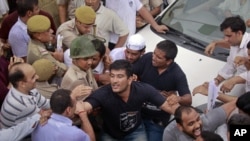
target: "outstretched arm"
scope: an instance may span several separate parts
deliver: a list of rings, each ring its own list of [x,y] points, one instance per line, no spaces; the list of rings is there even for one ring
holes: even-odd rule
[[[192,91],[193,95],[199,94],[197,93],[207,96],[208,94],[208,84],[202,84],[204,85],[200,85],[193,89],[193,93]],[[219,100],[225,103],[230,102],[236,99],[237,99],[237,97],[228,95],[221,92],[219,92],[219,94],[217,98]]]
[[[76,114],[78,114],[81,120],[81,126],[82,130],[86,132],[89,136],[91,141],[95,141],[96,140],[95,138],[95,134],[92,126],[88,118],[88,116],[87,111],[86,111],[84,102],[80,101],[79,100],[76,104]]]

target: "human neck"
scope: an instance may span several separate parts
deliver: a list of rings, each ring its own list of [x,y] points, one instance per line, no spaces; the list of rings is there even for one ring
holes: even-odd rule
[[[124,102],[127,102],[130,94],[130,88],[129,88],[123,92],[119,93],[118,94]]]

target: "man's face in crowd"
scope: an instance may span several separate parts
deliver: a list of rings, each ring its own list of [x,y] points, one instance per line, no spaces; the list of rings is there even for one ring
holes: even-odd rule
[[[141,54],[142,56],[144,52],[133,50],[132,50],[128,48],[126,48],[125,51],[125,56],[126,60],[130,62],[131,63],[133,63],[138,60],[141,56]]]
[[[95,12],[99,7],[100,3],[100,0],[85,0],[85,4],[88,6],[92,7]]]
[[[165,56],[166,56],[166,53],[161,50],[157,48],[156,47],[153,53],[152,62],[152,64],[153,66],[159,68],[164,68],[168,66],[168,61],[170,60],[167,60]]]
[[[195,139],[201,135],[202,127],[202,122],[200,118],[200,114],[198,113],[197,113],[193,108],[190,113],[189,111],[188,113],[184,111],[182,114],[182,124],[177,124],[178,128],[183,132]]]
[[[75,19],[76,20],[76,24],[75,22],[77,28],[80,33],[81,35],[82,33],[82,35],[91,33],[92,30],[93,32],[93,27],[94,23],[92,24],[85,24],[80,22],[79,20]]]
[[[33,67],[29,65],[25,65],[24,69],[23,67],[23,72],[25,76],[25,80],[22,80],[22,83],[26,91],[29,91],[35,88],[36,86],[36,81],[39,77],[36,73],[34,68]]]
[[[102,57],[101,57],[99,52],[97,52],[93,57],[93,61],[91,67],[93,69],[95,69],[96,68],[100,61],[102,61]]]
[[[36,38],[40,41],[44,43],[48,43],[53,41],[54,37],[53,32],[54,32],[50,27],[48,30],[40,33],[35,33],[35,38]]]
[[[91,66],[93,62],[93,57],[88,57],[84,58],[78,58],[73,60],[73,63],[81,69],[81,70],[86,71],[90,68],[91,68]]]
[[[243,35],[241,31],[233,32],[230,27],[224,30],[223,31],[224,36],[224,40],[228,42],[231,46],[236,46],[240,45],[242,38]]]
[[[110,75],[110,76],[111,85],[113,92],[120,94],[124,92],[129,89],[130,85],[132,81],[132,77],[128,77],[125,70],[111,70]]]

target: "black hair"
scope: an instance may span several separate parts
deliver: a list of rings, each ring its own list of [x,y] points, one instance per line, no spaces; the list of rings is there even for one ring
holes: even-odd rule
[[[93,45],[95,46],[95,50],[100,53],[100,57],[103,57],[104,56],[106,52],[106,48],[104,44],[101,40],[97,39],[93,39],[95,40],[92,40]]]
[[[113,70],[125,70],[126,72],[127,77],[129,77],[133,75],[132,66],[130,62],[126,60],[122,59],[118,60],[117,60],[113,62],[110,66],[110,73],[112,69]]]
[[[230,126],[231,125],[250,125],[250,116],[243,114],[241,114],[237,113],[239,114],[234,114],[229,118],[228,123],[229,128]]]
[[[63,89],[59,89],[54,92],[53,93],[50,99],[50,104],[51,108],[54,113],[61,114],[65,111],[67,107],[73,107],[73,103],[71,97],[70,98],[71,91],[69,90]]]
[[[160,49],[162,51],[166,54],[165,59],[166,57],[166,60],[170,59],[174,60],[176,56],[178,51],[177,47],[175,43],[169,40],[165,40],[160,42],[156,45],[156,48]]]
[[[37,6],[38,4],[38,0],[17,0],[17,8],[18,14],[20,17],[24,17],[28,11],[32,11],[34,10],[34,6]]]
[[[183,121],[182,120],[182,116],[183,112],[189,113],[193,110],[197,111],[196,110],[194,107],[190,106],[184,106],[182,105],[178,107],[175,111],[174,115],[176,122],[177,123],[181,125],[182,125]]]
[[[238,98],[236,102],[236,106],[245,113],[249,115],[250,117],[250,92],[247,92],[245,93]]]
[[[239,16],[232,16],[234,17],[229,17],[224,20],[221,24],[220,26],[220,30],[222,31],[230,27],[233,33],[234,32],[242,31],[242,34],[244,34],[246,30],[246,26],[244,20]]]
[[[7,77],[9,77],[9,81],[13,86],[15,88],[19,87],[18,86],[18,82],[24,80],[25,80],[25,75],[21,68],[21,64],[22,65],[25,63],[17,62],[19,63],[14,63],[11,67],[9,72],[9,76]]]
[[[250,40],[247,44],[247,49],[250,49]]]

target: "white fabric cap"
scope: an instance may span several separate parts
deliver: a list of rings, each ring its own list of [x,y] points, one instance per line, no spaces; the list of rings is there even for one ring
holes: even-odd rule
[[[145,46],[145,39],[139,34],[133,34],[135,35],[131,35],[128,40],[127,44],[127,48],[131,49],[132,50],[140,50],[144,48]]]
[[[122,47],[118,48],[114,48],[113,50],[111,50],[109,55],[111,58],[112,62],[117,61],[115,60],[125,59],[125,51],[126,47]]]

